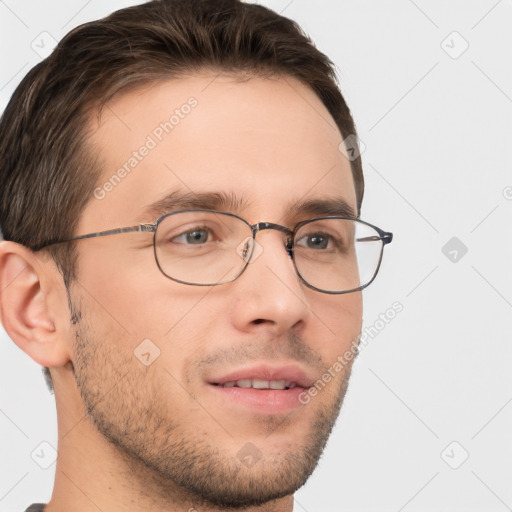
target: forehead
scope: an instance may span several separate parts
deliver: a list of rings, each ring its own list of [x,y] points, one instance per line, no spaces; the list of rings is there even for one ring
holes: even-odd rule
[[[254,216],[278,217],[294,203],[312,199],[342,198],[356,211],[356,200],[350,164],[339,148],[342,139],[334,121],[321,101],[311,89],[291,77],[242,79],[211,72],[156,83],[118,96],[106,106],[99,121],[94,117],[90,142],[102,162],[103,174],[80,222],[94,230],[117,223],[150,221],[142,218],[148,206],[175,192],[191,195],[217,192],[236,196],[240,209],[249,209]]]

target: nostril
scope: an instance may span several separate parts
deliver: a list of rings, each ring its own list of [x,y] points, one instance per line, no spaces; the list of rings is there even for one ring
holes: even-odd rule
[[[257,319],[252,322],[255,324],[260,324],[265,322],[265,320],[263,319]]]

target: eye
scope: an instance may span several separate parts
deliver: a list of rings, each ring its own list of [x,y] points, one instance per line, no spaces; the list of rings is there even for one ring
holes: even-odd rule
[[[209,230],[201,228],[195,228],[195,229],[188,231],[177,236],[172,238],[172,242],[184,244],[198,245],[203,244],[209,241],[210,234]]]
[[[331,239],[330,235],[325,234],[321,233],[312,233],[301,237],[300,239],[295,242],[295,245],[317,250],[328,249]]]

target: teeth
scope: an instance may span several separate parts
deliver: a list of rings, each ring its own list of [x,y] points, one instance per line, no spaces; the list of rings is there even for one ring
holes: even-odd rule
[[[243,379],[236,381],[230,381],[220,385],[223,387],[229,387],[227,388],[236,387],[244,388],[263,389],[271,389],[280,390],[291,389],[296,387],[296,383],[291,381],[279,380],[270,380],[272,381],[257,379]]]
[[[270,381],[269,383],[269,387],[272,389],[285,389],[286,385],[286,383],[284,380],[280,380],[278,381]]]
[[[268,389],[269,387],[269,381],[257,379],[253,379],[252,382],[252,387],[256,389]]]

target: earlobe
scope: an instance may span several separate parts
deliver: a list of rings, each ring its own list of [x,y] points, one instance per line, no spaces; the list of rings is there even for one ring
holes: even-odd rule
[[[69,359],[65,338],[58,328],[61,324],[55,306],[55,296],[59,295],[53,275],[54,271],[49,260],[42,262],[38,255],[17,243],[3,240],[0,244],[0,318],[7,333],[14,342],[35,361],[43,366],[49,367],[60,366],[66,363]]]

